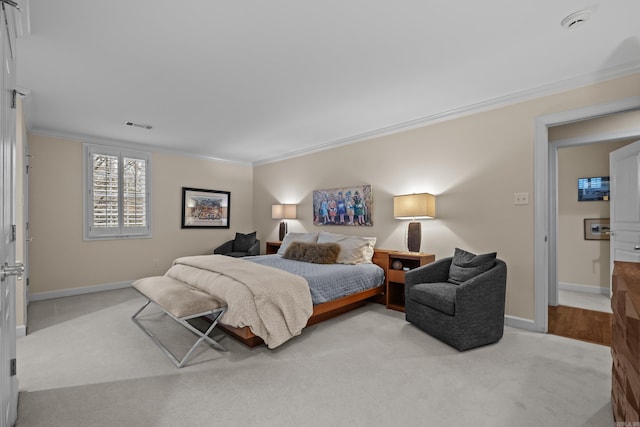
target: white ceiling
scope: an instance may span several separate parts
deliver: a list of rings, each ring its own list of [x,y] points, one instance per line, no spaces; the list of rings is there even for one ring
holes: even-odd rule
[[[90,140],[128,142],[233,161],[258,164],[407,127],[486,106],[640,71],[640,0],[603,0],[596,4],[577,0],[505,0],[465,1],[403,0],[206,0],[184,2],[163,0],[30,0],[31,34],[18,40],[18,86],[29,91],[27,121],[32,132]],[[559,24],[565,16],[588,7],[594,11],[589,22],[568,31]],[[152,131],[124,126],[127,120],[152,125]]]

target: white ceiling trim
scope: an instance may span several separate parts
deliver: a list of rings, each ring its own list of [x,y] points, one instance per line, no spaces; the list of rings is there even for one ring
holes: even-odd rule
[[[28,130],[29,134],[60,139],[91,143],[101,145],[123,148],[135,149],[143,151],[148,151],[182,156],[187,157],[195,157],[224,163],[241,165],[250,167],[253,165],[249,162],[245,162],[223,159],[197,153],[174,149],[170,149],[150,144],[144,144],[98,137],[94,136],[82,135],[35,128]]]
[[[609,132],[602,134],[588,135],[552,141],[550,143],[557,148],[562,148],[591,144],[607,142],[615,142],[639,138],[640,132],[640,128],[635,129],[625,130],[621,131]]]
[[[490,110],[570,90],[640,72],[640,62],[607,69],[597,73],[591,73],[539,87],[495,98],[432,115],[367,132],[341,139],[317,145],[313,147],[290,152],[277,156],[253,162],[254,166],[263,165],[301,156],[371,139],[398,133],[409,130]]]

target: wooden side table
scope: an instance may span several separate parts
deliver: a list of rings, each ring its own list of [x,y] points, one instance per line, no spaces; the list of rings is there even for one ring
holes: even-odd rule
[[[266,242],[266,253],[267,255],[272,254],[276,254],[282,243],[281,241],[274,241],[270,242]]]
[[[385,272],[386,292],[386,304],[387,308],[403,312],[405,311],[405,273],[410,270],[435,261],[435,255],[423,253],[396,251],[386,251],[388,255],[388,268]]]

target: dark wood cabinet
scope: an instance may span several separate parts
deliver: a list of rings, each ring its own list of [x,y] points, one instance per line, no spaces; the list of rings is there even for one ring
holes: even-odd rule
[[[612,281],[613,285],[613,290],[611,303],[613,314],[612,320],[611,349],[613,365],[612,370],[612,389],[611,402],[615,421],[625,425],[640,424],[640,264],[631,262],[623,262],[615,261]]]
[[[276,254],[281,245],[282,241],[273,241],[271,242],[267,242],[266,245],[266,253],[267,255],[272,254]]]

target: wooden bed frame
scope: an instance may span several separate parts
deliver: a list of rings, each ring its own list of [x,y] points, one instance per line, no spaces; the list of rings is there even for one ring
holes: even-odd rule
[[[373,288],[314,306],[312,315],[309,319],[306,326],[310,326],[332,318],[344,313],[363,306],[369,301],[384,304],[384,295],[387,289],[384,282],[380,286]],[[249,347],[255,347],[264,343],[262,339],[252,333],[249,327],[238,328],[218,323],[217,328],[221,330]],[[388,252],[383,250],[375,250],[372,262],[383,268],[386,278],[388,267]]]

